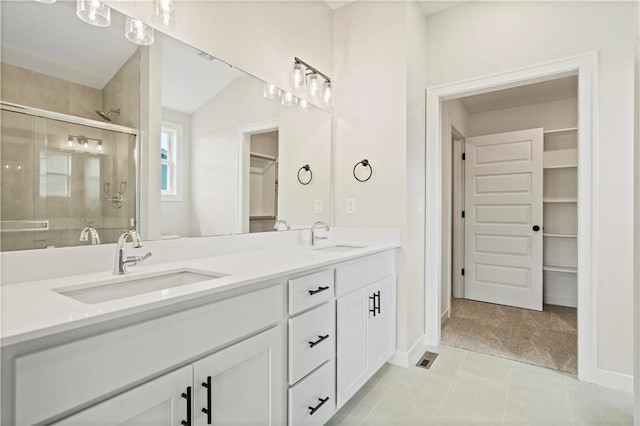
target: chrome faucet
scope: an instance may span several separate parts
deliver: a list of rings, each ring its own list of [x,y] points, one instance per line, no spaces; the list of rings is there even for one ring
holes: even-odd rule
[[[135,230],[126,230],[119,238],[117,244],[116,257],[113,272],[116,275],[121,275],[126,273],[129,265],[136,265],[153,255],[150,250],[143,256],[131,256],[125,257],[124,252],[124,245],[127,239],[130,238],[133,244],[133,248],[138,248],[142,247],[140,236]]]
[[[96,229],[92,226],[85,226],[81,232],[80,234],[79,241],[83,242],[87,242],[89,234],[91,235],[91,244],[93,245],[100,244],[100,238],[98,233]]]
[[[329,237],[317,237],[315,236],[315,232],[317,227],[324,227],[325,231],[329,231],[330,229],[328,225],[324,222],[322,221],[318,221],[313,224],[313,225],[311,229],[311,235],[310,244],[311,246],[315,246],[316,242],[319,240],[327,239]]]
[[[277,220],[274,225],[273,228],[275,231],[279,231],[279,227],[281,224],[285,226],[285,230],[289,231],[291,229],[289,225],[286,221],[287,220]]]

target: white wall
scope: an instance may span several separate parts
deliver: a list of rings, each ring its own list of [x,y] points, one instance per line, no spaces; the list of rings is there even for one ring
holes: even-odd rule
[[[285,89],[289,89],[289,71],[295,55],[331,76],[332,67],[332,19],[330,7],[324,1],[177,1],[179,24],[177,30],[163,31],[176,38],[248,73]],[[135,17],[152,26],[153,3],[149,1],[136,1],[133,8],[130,1],[108,0],[104,2],[127,15]]]
[[[597,115],[594,188],[597,209],[594,213],[594,259],[598,273],[594,280],[597,286],[596,295],[597,364],[599,380],[626,386],[633,371],[633,281],[632,276],[633,238],[629,230],[633,228],[633,92],[628,88],[633,87],[634,57],[633,3],[629,2],[499,2],[493,3],[469,2],[428,17],[428,85],[433,86],[477,77],[595,50],[599,52]]]
[[[182,152],[182,168],[183,192],[181,201],[161,201],[161,235],[178,235],[182,237],[190,237],[190,231],[191,189],[190,185],[191,177],[191,161],[190,156],[191,142],[191,133],[190,129],[191,123],[191,116],[187,114],[163,108],[162,111],[162,120],[167,121],[181,125],[183,129]]]
[[[279,107],[278,101],[261,98],[261,83],[249,75],[234,81],[192,114],[191,129],[191,177],[192,199],[191,235],[221,235],[235,232],[239,200],[239,141],[238,128],[242,126],[277,119]]]
[[[398,253],[397,318],[397,346],[399,351],[407,352],[424,334],[424,150],[425,126],[424,103],[427,67],[425,18],[416,2],[353,2],[334,11],[334,77],[335,95],[333,148],[335,224],[339,226],[382,227],[401,228],[402,246]],[[368,182],[362,183],[355,180],[352,173],[354,165],[365,158],[369,159],[374,174]],[[356,199],[356,214],[346,214],[347,199]]]
[[[635,287],[634,304],[635,334],[634,357],[635,361],[634,368],[634,424],[640,425],[640,325],[640,283],[640,224],[640,191],[640,3],[634,1],[635,33],[636,31],[635,60],[635,84],[634,88],[635,104],[635,180],[634,223],[635,223],[634,236],[634,248],[635,258],[634,277]]]

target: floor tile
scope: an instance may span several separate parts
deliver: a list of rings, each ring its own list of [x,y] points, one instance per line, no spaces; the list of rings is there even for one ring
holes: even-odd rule
[[[510,378],[512,361],[506,359],[475,352],[469,352],[460,365],[459,371],[473,374],[505,383],[508,383]]]

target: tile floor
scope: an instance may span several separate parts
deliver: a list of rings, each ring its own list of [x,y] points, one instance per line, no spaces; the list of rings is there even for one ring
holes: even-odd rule
[[[403,368],[387,364],[348,402],[336,414],[330,421],[331,425],[606,425],[632,425],[633,399],[631,394],[577,381],[573,376],[552,370],[493,356],[451,347],[443,346],[438,350],[440,354],[430,370],[415,367]]]
[[[568,307],[545,305],[542,312],[464,299],[453,298],[451,316],[442,326],[442,342],[447,345],[546,367],[577,375],[577,309]]]

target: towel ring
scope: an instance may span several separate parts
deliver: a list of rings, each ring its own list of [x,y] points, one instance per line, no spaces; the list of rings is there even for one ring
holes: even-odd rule
[[[312,180],[313,179],[313,175],[310,167],[307,163],[299,169],[297,173],[297,178],[300,184],[304,185],[308,185]],[[305,182],[302,180],[300,175],[303,170],[309,172],[309,177],[308,181]]]
[[[367,159],[363,159],[363,160],[355,164],[354,168],[353,169],[353,175],[356,180],[360,182],[365,182],[369,180],[372,176],[373,171],[372,167]],[[360,166],[360,164],[364,167],[368,167],[369,169],[369,174],[367,178],[365,179],[361,179],[357,177],[356,173],[356,169],[359,164]]]

